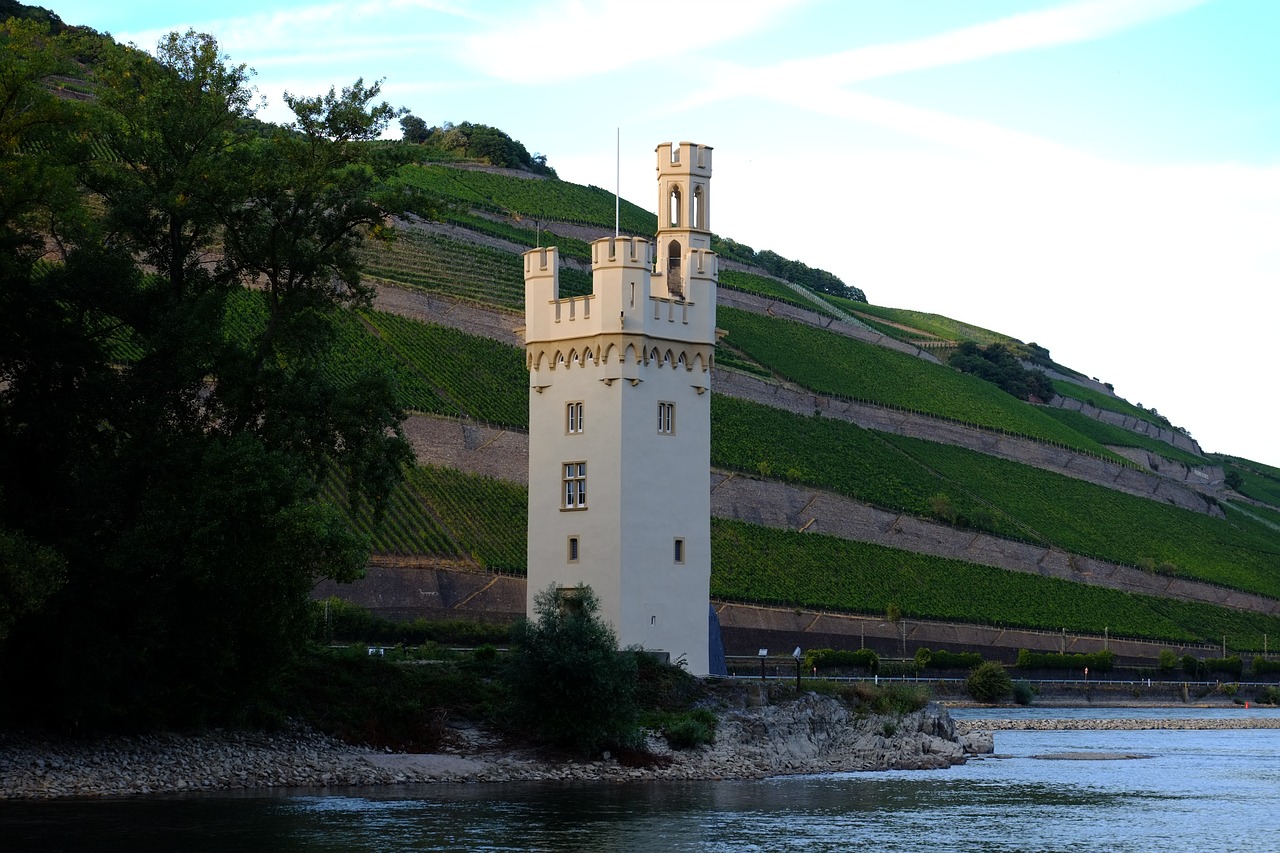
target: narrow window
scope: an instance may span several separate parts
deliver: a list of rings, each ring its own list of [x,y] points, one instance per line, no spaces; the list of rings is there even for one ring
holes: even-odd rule
[[[572,462],[563,464],[563,509],[586,509],[586,462]]]
[[[669,219],[671,227],[676,228],[681,227],[680,220],[680,208],[681,202],[679,186],[672,189],[669,199]]]
[[[584,432],[583,411],[583,402],[569,402],[566,406],[566,433],[571,434],[578,434]]]
[[[579,563],[579,537],[571,535],[568,539],[568,563]]]
[[[684,538],[675,538],[674,543],[673,552],[674,564],[683,564],[685,559],[684,556]]]
[[[706,230],[704,215],[702,191],[702,187],[699,186],[694,189],[692,197],[692,206],[693,208],[691,218],[692,228],[700,230]]]
[[[674,434],[674,403],[668,402],[658,402],[658,420],[657,425],[659,434],[670,435]]]

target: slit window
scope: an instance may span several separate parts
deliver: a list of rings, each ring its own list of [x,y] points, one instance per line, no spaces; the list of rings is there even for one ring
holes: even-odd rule
[[[567,543],[567,560],[570,564],[579,562],[579,554],[580,548],[579,537],[575,536],[569,536]]]
[[[673,546],[673,562],[678,565],[685,563],[685,543],[683,538],[675,538]]]

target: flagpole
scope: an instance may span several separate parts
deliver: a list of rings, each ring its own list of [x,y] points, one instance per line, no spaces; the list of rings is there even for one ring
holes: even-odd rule
[[[619,236],[620,232],[620,125],[616,130],[615,174],[615,239]]]

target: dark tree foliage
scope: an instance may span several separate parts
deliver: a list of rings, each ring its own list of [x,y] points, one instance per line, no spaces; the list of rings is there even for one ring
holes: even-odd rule
[[[556,177],[555,170],[547,165],[546,155],[536,153],[531,155],[524,145],[501,130],[487,125],[464,122],[456,125],[447,123],[439,127],[429,127],[421,118],[408,114],[400,119],[403,141],[427,146],[441,152],[469,159],[481,160],[493,166],[529,171],[533,173]]]
[[[599,602],[589,587],[581,586],[565,597],[553,586],[539,592],[535,598],[536,621],[521,621],[513,630],[514,649],[507,669],[512,698],[512,721],[544,740],[590,753],[608,745],[634,745],[638,735],[637,670],[636,655],[618,650],[616,636],[598,615]]]
[[[375,372],[338,380],[326,367],[340,313],[368,300],[352,254],[361,235],[380,226],[383,214],[372,194],[381,177],[351,143],[376,137],[396,113],[362,83],[315,98],[287,98],[297,117],[292,126],[265,133],[253,124],[254,94],[246,67],[231,65],[209,37],[191,32],[162,39],[155,57],[106,42],[94,73],[98,100],[91,110],[59,116],[57,139],[89,139],[98,157],[66,145],[32,144],[35,132],[0,114],[0,138],[17,138],[4,157],[22,165],[34,190],[5,203],[0,230],[5,287],[0,292],[0,531],[12,531],[3,548],[44,569],[47,583],[22,586],[44,600],[17,616],[0,652],[0,674],[10,715],[69,728],[193,723],[242,712],[305,644],[309,629],[308,593],[318,578],[352,579],[362,572],[368,545],[345,528],[336,511],[317,500],[319,482],[335,464],[348,473],[355,499],[381,500],[410,456],[391,379]],[[25,69],[20,95],[56,113],[40,94],[49,51],[61,43],[45,34],[1,60]],[[250,333],[228,328],[227,302],[248,286],[264,294],[266,321]],[[49,237],[62,247],[59,264],[36,263]],[[75,203],[81,193],[95,201],[88,209]]]
[[[968,340],[960,344],[948,360],[949,365],[963,372],[973,374],[996,385],[1008,393],[1023,400],[1046,402],[1053,398],[1055,391],[1049,377],[1041,371],[1024,368],[1019,356],[1000,343],[983,348]]]

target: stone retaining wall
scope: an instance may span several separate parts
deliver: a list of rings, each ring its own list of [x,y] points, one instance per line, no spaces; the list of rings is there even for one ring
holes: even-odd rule
[[[1056,396],[1049,405],[1079,412],[1096,420],[1126,429],[1132,432],[1149,436],[1183,450],[1200,456],[1204,455],[1198,443],[1185,433],[1152,423],[1127,415],[1097,407],[1087,402],[1071,398]]]
[[[712,515],[771,527],[819,533],[996,567],[1139,593],[1205,603],[1280,616],[1280,603],[1273,599],[1111,563],[1040,546],[950,527],[930,520],[877,508],[817,489],[722,472],[710,472]],[[415,416],[406,421],[405,430],[421,462],[442,465],[520,483],[527,483],[528,437],[525,433],[428,416]]]
[[[872,507],[840,496],[805,487],[722,472],[712,472],[712,515],[773,527],[819,533],[1005,569],[1144,594],[1212,604],[1280,616],[1280,601],[1212,585],[1114,564],[1041,546],[964,530],[912,516]]]
[[[818,413],[869,429],[953,445],[1058,473],[1137,496],[1171,504],[1182,508],[1223,517],[1222,509],[1185,484],[1153,473],[1136,470],[1057,446],[918,414],[871,404],[823,396],[806,390],[742,373],[718,369],[714,372],[712,386],[715,392],[804,415]]]

